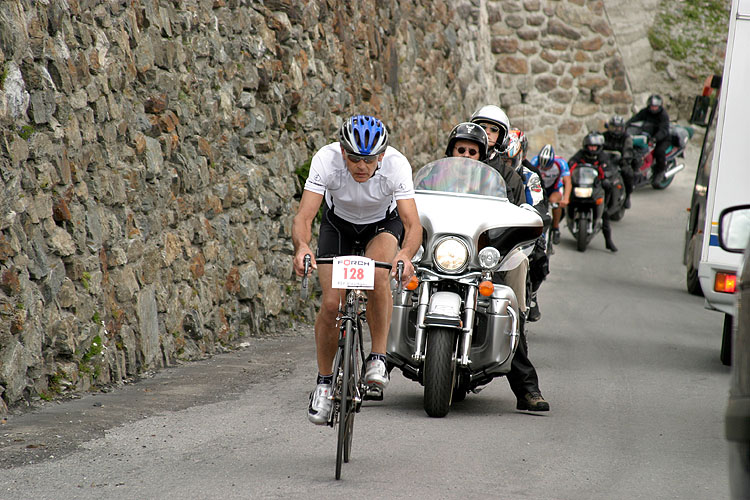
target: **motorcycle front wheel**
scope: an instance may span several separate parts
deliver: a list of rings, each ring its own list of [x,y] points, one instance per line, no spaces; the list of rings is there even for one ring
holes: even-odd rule
[[[583,253],[586,249],[588,241],[588,216],[581,216],[578,220],[578,231],[576,235],[577,246],[577,250]]]
[[[452,396],[455,379],[455,365],[453,358],[455,343],[455,331],[444,328],[430,328],[427,333],[426,352],[424,364],[424,409],[430,417],[439,418],[444,417],[449,411],[452,400]]]

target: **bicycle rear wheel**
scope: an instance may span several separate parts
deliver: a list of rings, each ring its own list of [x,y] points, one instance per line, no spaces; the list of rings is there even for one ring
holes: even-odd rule
[[[354,334],[353,321],[348,320],[344,329],[342,364],[341,393],[336,463],[336,480],[340,479],[342,462],[349,462],[354,423],[356,388],[354,370],[356,364],[353,359],[356,349],[353,349]]]

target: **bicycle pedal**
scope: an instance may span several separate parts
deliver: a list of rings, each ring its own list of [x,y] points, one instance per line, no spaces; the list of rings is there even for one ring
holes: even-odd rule
[[[364,400],[369,401],[383,401],[383,390],[376,387],[372,387],[367,390],[365,394]]]

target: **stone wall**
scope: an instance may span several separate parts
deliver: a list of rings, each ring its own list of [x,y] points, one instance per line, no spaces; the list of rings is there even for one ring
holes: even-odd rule
[[[6,0],[0,3],[0,366],[0,413],[19,401],[117,383],[147,371],[214,353],[248,336],[266,334],[312,318],[313,304],[299,301],[292,271],[290,229],[301,187],[298,177],[316,149],[333,140],[342,117],[358,112],[377,114],[392,128],[393,144],[417,166],[442,155],[448,131],[483,103],[500,103],[514,122],[531,134],[532,148],[549,141],[573,151],[581,136],[615,111],[624,113],[631,100],[628,83],[601,1],[381,0],[342,2],[331,0]]]

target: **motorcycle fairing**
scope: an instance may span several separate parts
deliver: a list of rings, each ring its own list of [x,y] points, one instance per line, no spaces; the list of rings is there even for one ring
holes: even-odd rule
[[[479,267],[478,252],[487,245],[495,246],[504,255],[516,247],[533,241],[540,236],[543,230],[542,220],[537,214],[514,205],[505,199],[482,196],[432,191],[416,191],[415,199],[424,231],[423,248],[425,249],[421,262],[428,263],[432,262],[432,250],[437,240],[446,235],[453,235],[461,237],[469,244],[472,256],[471,267]]]

